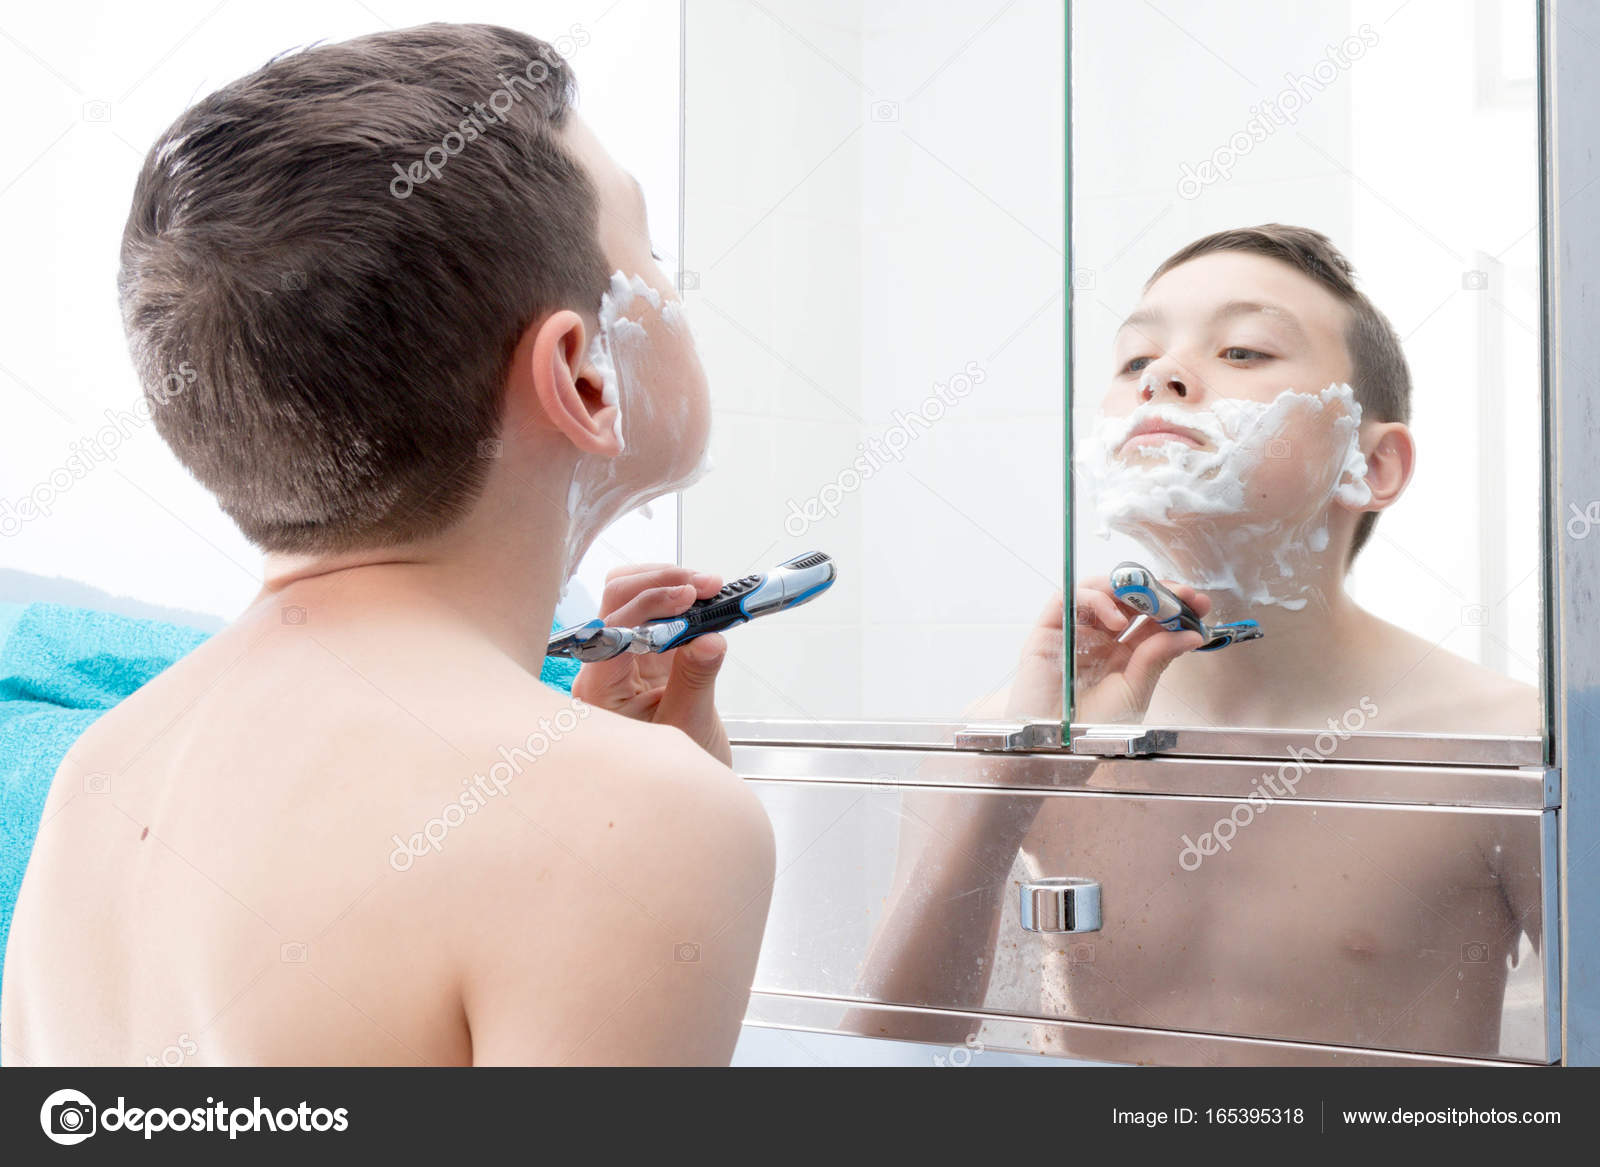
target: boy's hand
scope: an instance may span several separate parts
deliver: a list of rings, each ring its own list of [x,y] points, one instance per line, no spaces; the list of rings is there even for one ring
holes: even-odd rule
[[[1149,619],[1125,642],[1118,639],[1135,618],[1115,600],[1108,577],[1084,581],[1076,590],[1074,643],[1076,660],[1074,720],[1089,723],[1137,722],[1142,720],[1161,675],[1172,661],[1204,643],[1198,632],[1170,631]],[[1164,585],[1184,600],[1203,619],[1212,609],[1209,597],[1187,586],[1164,580]]]
[[[676,726],[725,765],[732,762],[727,736],[714,702],[714,684],[726,651],[725,637],[713,632],[665,653],[623,654],[608,661],[584,663],[574,683],[573,695],[588,703],[635,719]],[[723,584],[720,577],[669,564],[642,564],[620,567],[608,573],[598,615],[609,625],[627,627],[680,614],[698,600],[713,596]]]
[[[1075,613],[1076,687],[1075,720],[1090,723],[1141,721],[1162,672],[1172,660],[1202,643],[1198,633],[1172,633],[1150,620],[1124,644],[1116,641],[1134,619],[1113,597],[1108,577],[1085,580],[1076,591]],[[1064,594],[1056,591],[1029,632],[1006,707],[1007,718],[1054,719],[1063,713]],[[1163,581],[1203,617],[1213,607],[1208,597],[1187,586]]]

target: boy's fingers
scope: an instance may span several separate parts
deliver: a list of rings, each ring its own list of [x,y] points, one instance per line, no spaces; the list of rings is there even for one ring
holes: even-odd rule
[[[653,565],[643,570],[617,569],[624,573],[609,577],[603,592],[600,606],[601,616],[611,623],[619,623],[613,618],[619,610],[645,592],[655,589],[688,585],[694,589],[695,598],[704,598],[714,594],[721,585],[721,579],[711,574],[673,565]]]
[[[573,685],[573,695],[613,712],[621,712],[626,701],[633,699],[633,685],[627,683],[631,677],[632,664],[627,653],[609,660],[584,663]]]
[[[1051,627],[1060,628],[1064,626],[1065,612],[1065,596],[1063,591],[1056,591],[1047,601],[1035,623],[1035,627]]]
[[[1172,661],[1201,645],[1203,640],[1199,633],[1189,631],[1168,632],[1153,624],[1159,633],[1145,637],[1132,652],[1125,674],[1129,685],[1139,700],[1141,710],[1147,705],[1156,685],[1165,669]]]
[[[658,706],[665,691],[663,687],[656,687],[637,694],[621,702],[612,708],[612,712],[637,720],[650,720]]]
[[[1203,617],[1209,614],[1213,605],[1208,595],[1189,586],[1170,583],[1166,585],[1194,609],[1197,614]]]
[[[690,607],[699,597],[696,585],[685,583],[672,586],[652,587],[636,595],[617,608],[608,611],[604,618],[608,624],[623,627],[633,627],[648,621],[676,616]]]
[[[1103,592],[1087,588],[1080,588],[1075,595],[1075,623],[1103,629],[1115,634],[1126,630],[1130,619],[1112,597]]]
[[[609,570],[605,577],[607,583],[624,576],[671,568],[676,568],[681,565],[666,563],[633,563],[620,565]]]

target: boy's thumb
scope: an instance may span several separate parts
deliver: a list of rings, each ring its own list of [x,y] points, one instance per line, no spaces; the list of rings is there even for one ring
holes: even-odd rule
[[[712,633],[701,637],[676,650],[670,675],[656,711],[655,720],[659,723],[674,725],[726,765],[730,762],[726,735],[716,709],[714,691],[716,677],[725,658],[726,640],[721,634]]]
[[[726,639],[719,633],[708,633],[675,650],[672,668],[659,708],[658,720],[665,720],[693,733],[694,723],[708,715],[715,718],[713,687],[726,654]]]

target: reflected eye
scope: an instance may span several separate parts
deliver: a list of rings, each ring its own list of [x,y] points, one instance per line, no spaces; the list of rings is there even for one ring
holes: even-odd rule
[[[1145,357],[1137,357],[1132,359],[1123,367],[1122,372],[1127,373],[1135,373],[1141,371],[1144,367],[1153,358]]]
[[[1234,360],[1249,360],[1257,358],[1268,358],[1269,354],[1239,346],[1232,346],[1223,351],[1223,359]]]
[[[662,256],[652,249],[651,253],[652,259],[658,262],[662,262]]]

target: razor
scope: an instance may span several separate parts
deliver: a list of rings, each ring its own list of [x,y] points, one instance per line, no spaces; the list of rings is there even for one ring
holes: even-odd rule
[[[832,558],[815,550],[784,562],[764,573],[749,575],[726,584],[715,595],[699,601],[677,616],[654,620],[633,628],[610,626],[598,618],[557,632],[548,641],[547,656],[569,657],[585,663],[607,660],[626,653],[659,653],[672,650],[708,633],[723,631],[757,618],[797,607],[813,599],[832,586],[837,574]]]
[[[1157,579],[1153,572],[1139,564],[1130,561],[1119,564],[1109,575],[1114,597],[1129,610],[1156,621],[1170,631],[1188,630],[1199,633],[1204,639],[1195,652],[1214,651],[1235,643],[1262,638],[1264,633],[1255,620],[1247,620],[1207,625],[1189,605]]]

